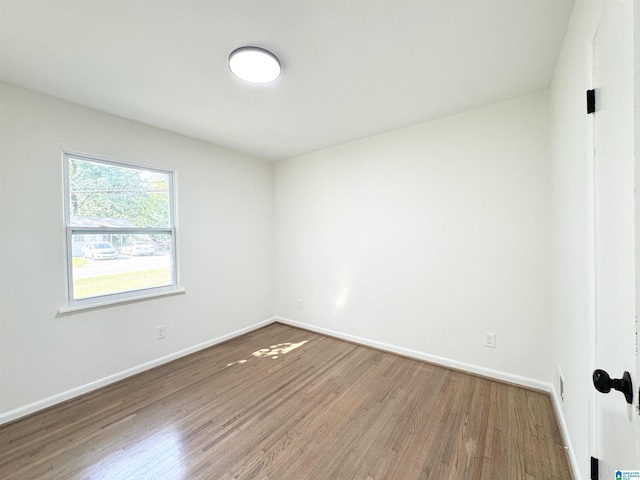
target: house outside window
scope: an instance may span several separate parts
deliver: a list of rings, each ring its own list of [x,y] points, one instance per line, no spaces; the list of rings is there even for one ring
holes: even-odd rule
[[[160,169],[64,152],[63,157],[65,192],[64,202],[68,280],[68,302],[70,307],[91,306],[177,291],[177,280],[174,173]]]

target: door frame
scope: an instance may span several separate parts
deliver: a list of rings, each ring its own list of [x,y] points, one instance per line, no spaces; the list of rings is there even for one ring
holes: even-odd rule
[[[587,337],[589,354],[588,359],[590,372],[597,368],[598,354],[597,281],[597,195],[596,188],[595,115],[588,115],[586,123],[586,159],[587,251]],[[632,421],[634,425],[636,448],[640,447],[640,229],[640,82],[634,81],[633,89],[634,109],[633,115],[634,135],[633,139],[634,185],[635,193],[633,202],[634,208],[634,230],[635,314],[635,362],[628,367],[632,376],[634,395],[632,410]],[[598,432],[598,392],[591,387],[588,402],[588,447],[591,456],[597,458],[600,451]],[[635,33],[640,24],[640,1],[632,0],[633,18],[633,68],[635,80],[640,78],[640,33]],[[602,23],[600,18],[586,47],[586,57],[587,75],[586,90],[598,87],[594,83],[595,75],[595,43]],[[606,2],[602,2],[601,19],[606,10]],[[618,376],[621,372],[609,372]],[[640,464],[632,467],[640,469]],[[640,454],[635,460],[640,461]]]
[[[596,208],[595,179],[595,123],[593,114],[588,114],[586,124],[586,176],[587,236],[587,298],[588,302],[587,309],[587,336],[589,355],[589,362],[588,371],[593,372],[597,367],[597,322],[596,313],[597,309],[596,302]],[[597,392],[594,388],[590,388],[588,402],[588,446],[591,457],[597,458],[598,447],[597,434]],[[594,44],[599,25],[599,21],[586,47],[587,83],[587,89],[594,89],[595,48]]]

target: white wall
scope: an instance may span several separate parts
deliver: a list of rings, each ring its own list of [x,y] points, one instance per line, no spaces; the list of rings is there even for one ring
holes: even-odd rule
[[[544,383],[551,381],[549,359],[550,303],[550,238],[548,93],[538,93],[480,109],[380,135],[277,163],[274,176],[276,223],[276,314],[282,318],[319,328],[518,377]],[[497,349],[483,347],[483,331],[497,333]]]
[[[221,148],[0,83],[0,225],[0,416],[33,404],[251,326],[273,316],[273,230],[272,165],[268,162],[246,157]],[[178,227],[180,279],[186,294],[61,316],[55,314],[65,303],[65,279],[61,155],[63,149],[177,170],[179,222]],[[167,339],[155,341],[155,325],[166,324]]]

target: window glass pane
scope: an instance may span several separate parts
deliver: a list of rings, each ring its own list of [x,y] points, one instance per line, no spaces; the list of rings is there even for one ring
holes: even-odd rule
[[[74,300],[163,286],[172,285],[172,241],[171,234],[154,234],[148,235],[125,233],[99,233],[73,232],[72,237],[72,284]]]
[[[177,286],[177,280],[173,218],[173,173],[154,169],[69,154],[65,154],[65,171],[68,175],[65,182],[65,187],[69,272],[69,302],[76,305],[93,305],[104,301],[106,296],[115,301],[134,298],[151,293],[165,292]]]
[[[71,227],[151,228],[156,227],[166,228],[171,226],[170,209],[170,181],[169,174],[155,171],[79,159],[69,157],[69,210]]]

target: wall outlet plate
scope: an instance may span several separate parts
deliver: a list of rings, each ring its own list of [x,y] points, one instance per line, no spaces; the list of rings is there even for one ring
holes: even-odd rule
[[[484,335],[484,340],[483,345],[486,347],[491,348],[495,348],[496,342],[496,334],[491,332],[485,332]]]
[[[166,327],[163,325],[156,327],[156,340],[164,339],[166,336]]]
[[[557,370],[557,383],[559,391],[558,392],[561,401],[564,402],[564,395],[565,391],[564,386],[565,382],[564,377],[560,368],[559,364],[556,364]]]

